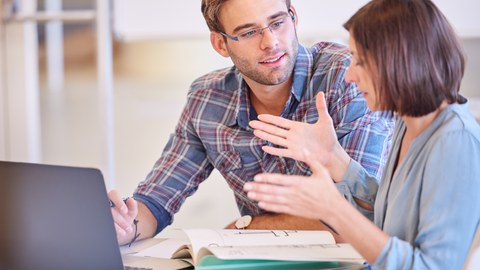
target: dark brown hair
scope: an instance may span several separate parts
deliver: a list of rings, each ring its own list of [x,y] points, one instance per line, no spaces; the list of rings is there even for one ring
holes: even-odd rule
[[[357,11],[343,26],[349,31],[356,43],[359,57],[364,60],[367,66],[376,75],[373,79],[377,93],[378,102],[381,109],[407,116],[422,116],[434,111],[445,99],[448,103],[465,102],[464,98],[458,94],[464,71],[465,61],[464,55],[456,35],[448,21],[438,8],[429,0],[373,0]]]
[[[201,5],[201,11],[203,15],[207,25],[210,31],[219,32],[223,32],[224,30],[219,18],[220,14],[220,11],[222,7],[228,0],[202,0]],[[285,0],[287,8],[289,11],[291,5],[291,1],[289,0]]]

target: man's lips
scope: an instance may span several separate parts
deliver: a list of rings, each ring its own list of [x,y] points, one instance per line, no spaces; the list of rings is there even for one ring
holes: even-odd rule
[[[280,55],[275,57],[269,58],[260,62],[262,64],[268,64],[275,63],[282,59],[285,55],[286,54],[282,54]]]

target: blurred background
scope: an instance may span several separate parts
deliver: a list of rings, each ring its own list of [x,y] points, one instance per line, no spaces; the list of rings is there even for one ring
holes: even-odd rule
[[[130,196],[138,183],[142,181],[161,153],[178,119],[185,102],[190,83],[196,78],[210,71],[231,65],[230,60],[220,56],[210,47],[209,34],[200,12],[200,1],[132,0],[105,1],[109,9],[107,13],[111,27],[111,96],[106,99],[101,94],[99,57],[103,57],[98,45],[98,26],[94,21],[56,22],[60,40],[56,47],[49,43],[47,27],[55,23],[35,22],[31,20],[3,21],[0,30],[2,37],[0,61],[2,65],[0,102],[4,108],[0,128],[0,155],[3,159],[100,168],[106,176],[107,189],[118,189],[121,195]],[[232,193],[216,170],[193,197],[188,199],[170,227],[160,235],[167,236],[174,233],[173,228],[200,227],[221,228],[239,217]],[[299,22],[298,30],[300,42],[307,46],[324,39],[346,44],[348,36],[341,26],[343,22],[367,1],[344,0],[333,3],[313,0],[291,0],[297,10]],[[471,102],[471,109],[480,120],[480,20],[473,12],[480,10],[480,2],[464,0],[452,4],[446,1],[435,1],[453,23],[460,37],[468,58],[467,67],[461,91]],[[13,1],[1,0],[3,17],[8,16],[12,8],[32,14],[48,10],[81,11],[98,9],[100,0],[69,0]],[[8,129],[16,128],[13,113],[20,104],[34,109],[31,115],[38,118],[38,133],[30,132],[27,124],[25,133],[34,134],[31,139],[37,150],[34,154],[16,155],[14,146],[22,144]],[[34,89],[23,98],[36,97],[28,104],[12,99],[14,87]],[[15,51],[29,41],[23,52]],[[18,66],[24,68],[13,72],[9,70]],[[34,73],[30,76],[21,76],[26,72]],[[58,63],[52,68],[52,62]]]

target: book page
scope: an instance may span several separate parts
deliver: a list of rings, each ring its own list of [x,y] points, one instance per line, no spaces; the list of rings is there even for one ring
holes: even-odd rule
[[[237,246],[209,247],[207,252],[204,248],[199,253],[208,255],[208,253],[212,254],[220,259],[227,260],[241,260],[246,259],[250,260],[254,259],[267,260],[303,261],[326,261],[363,263],[365,261],[359,253],[349,244],[308,244],[304,245],[286,245],[264,246]]]
[[[138,252],[139,253],[132,254],[133,256],[146,257],[150,257],[168,259],[172,258],[174,254],[179,252],[180,249],[188,248],[190,244],[190,241],[186,239],[179,239],[174,238],[170,239],[166,239],[148,248],[146,248]]]
[[[194,260],[195,264],[198,260],[199,250],[203,247],[215,247],[230,246],[234,247],[251,246],[274,246],[297,245],[333,244],[336,242],[330,232],[326,231],[309,231],[287,230],[230,230],[192,229],[185,229],[184,231],[188,236],[191,242],[193,252],[191,253],[195,254]]]

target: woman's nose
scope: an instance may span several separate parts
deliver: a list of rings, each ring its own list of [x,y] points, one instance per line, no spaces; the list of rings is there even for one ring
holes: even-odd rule
[[[352,82],[356,82],[354,67],[351,65],[350,65],[347,71],[345,78],[346,82],[350,83]]]

